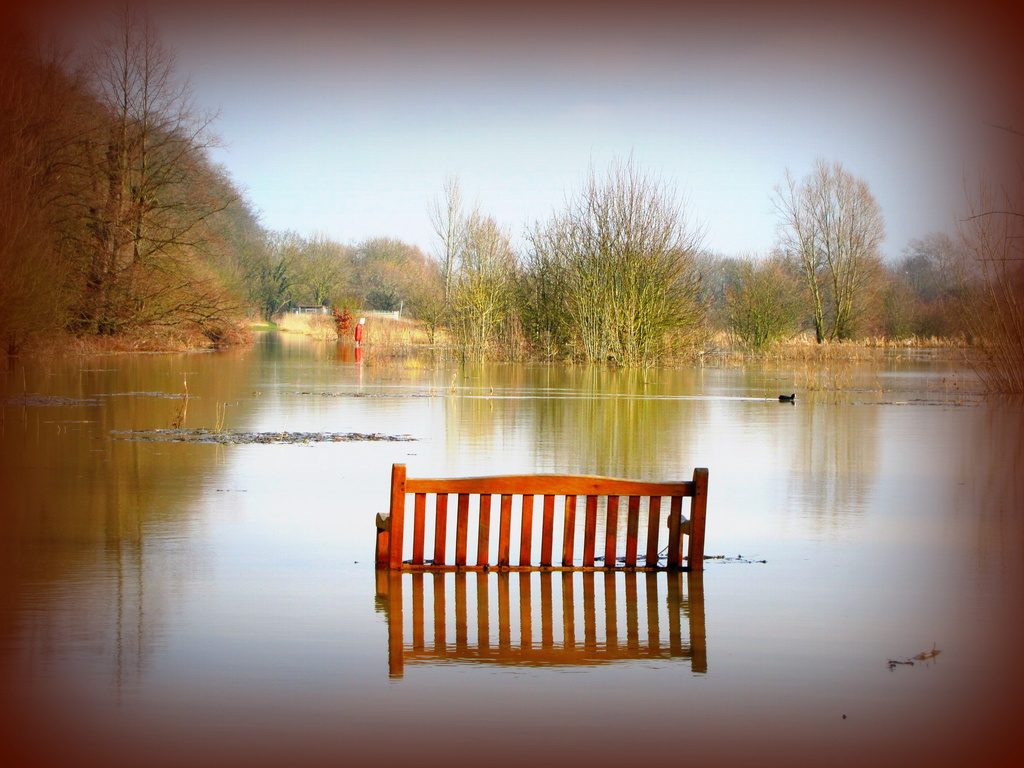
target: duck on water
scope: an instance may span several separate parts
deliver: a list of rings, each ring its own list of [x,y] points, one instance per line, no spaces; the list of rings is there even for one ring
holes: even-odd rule
[[[795,403],[795,393],[788,395],[779,395],[778,399],[780,402],[784,402]]]

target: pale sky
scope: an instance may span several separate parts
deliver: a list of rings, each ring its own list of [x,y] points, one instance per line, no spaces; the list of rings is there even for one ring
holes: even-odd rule
[[[695,3],[605,2],[323,2],[253,2],[157,3],[153,11],[164,41],[176,50],[179,69],[190,77],[198,105],[221,111],[215,128],[225,144],[211,153],[245,191],[268,228],[324,233],[346,244],[384,234],[435,251],[428,210],[448,174],[459,176],[465,196],[520,238],[525,228],[559,208],[593,164],[600,171],[612,158],[629,156],[676,188],[692,218],[704,223],[706,249],[728,255],[768,252],[776,237],[770,195],[787,168],[801,178],[818,156],[836,160],[869,183],[888,224],[885,254],[897,257],[909,239],[953,226],[967,177],[973,177],[994,130],[985,123],[1007,123],[998,80],[990,74],[1000,64],[963,11],[930,3],[719,3],[712,12]]]

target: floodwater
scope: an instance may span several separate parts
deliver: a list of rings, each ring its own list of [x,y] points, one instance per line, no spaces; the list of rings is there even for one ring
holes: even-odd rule
[[[0,757],[6,765],[564,765],[647,763],[679,765],[955,765],[985,757],[1001,765],[1019,761],[1024,525],[1024,417],[1018,404],[983,402],[969,369],[922,354],[816,372],[802,365],[633,372],[588,367],[435,365],[417,358],[357,365],[350,349],[268,334],[252,349],[200,354],[111,356],[6,365],[2,372],[0,438]],[[406,463],[410,476],[460,476],[529,472],[570,472],[650,479],[689,479],[695,466],[710,468],[704,574],[375,574],[374,515],[387,509],[391,464]],[[175,441],[172,426],[217,434],[262,433],[256,442]],[[776,400],[794,391],[795,405]]]

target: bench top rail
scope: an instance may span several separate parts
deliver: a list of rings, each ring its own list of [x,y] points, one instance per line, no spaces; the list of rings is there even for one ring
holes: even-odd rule
[[[694,491],[693,481],[663,482],[642,481],[598,476],[578,475],[539,474],[535,475],[509,475],[459,478],[406,478],[406,493],[492,494],[513,495],[640,496],[692,496]]]

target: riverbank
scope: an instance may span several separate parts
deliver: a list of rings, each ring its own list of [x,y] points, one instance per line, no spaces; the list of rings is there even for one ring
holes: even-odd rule
[[[80,336],[63,333],[54,333],[35,336],[19,348],[17,355],[8,355],[8,357],[43,358],[84,356],[105,354],[186,352],[244,346],[253,343],[253,331],[259,327],[239,326],[204,333],[197,330],[171,329],[147,330],[111,336],[103,335],[86,335]]]
[[[818,344],[811,334],[801,334],[753,351],[736,342],[727,332],[717,332],[706,337],[702,345],[656,361],[651,367],[725,367],[784,362],[826,366],[846,362],[881,360],[897,352],[943,355],[949,360],[970,361],[973,349],[964,338],[918,337],[897,340],[880,337]],[[335,320],[331,315],[289,313],[275,318],[275,322],[252,321],[243,326],[205,334],[196,330],[160,329],[115,336],[76,336],[68,334],[53,334],[35,337],[19,351],[19,357],[39,358],[112,354],[185,352],[246,346],[253,343],[255,333],[275,331],[325,342],[354,341],[354,337],[340,338]],[[367,314],[362,345],[367,362],[390,360],[400,352],[418,348],[436,350],[455,357],[460,353],[443,328],[432,328],[417,320]]]

